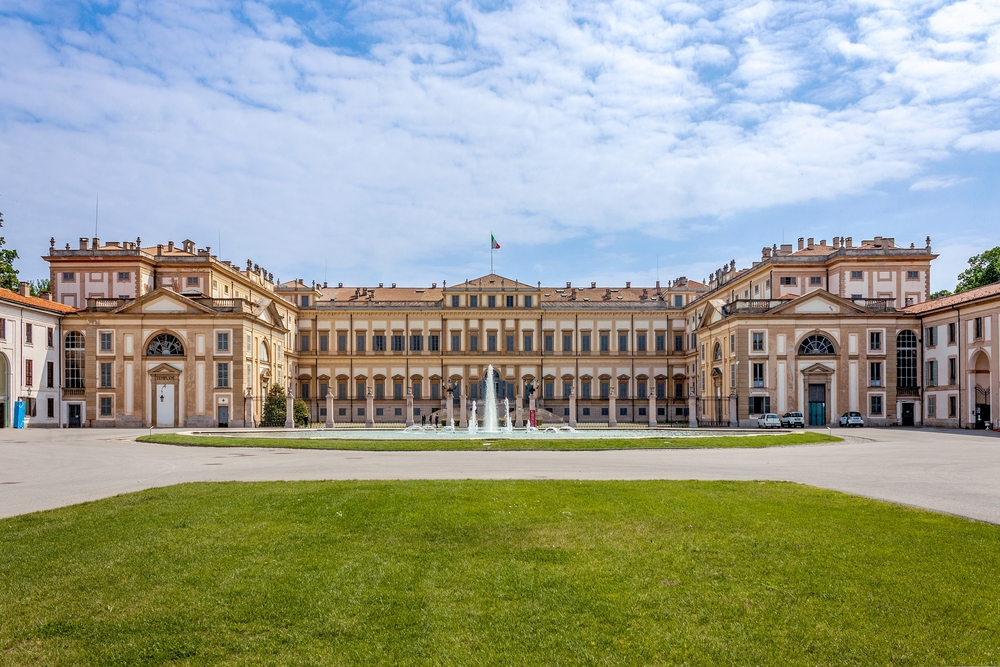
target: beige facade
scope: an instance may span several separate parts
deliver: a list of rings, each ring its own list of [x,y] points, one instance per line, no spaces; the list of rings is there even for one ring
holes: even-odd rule
[[[275,383],[308,402],[313,422],[358,424],[442,422],[452,417],[459,426],[467,424],[473,402],[481,406],[487,367],[494,366],[499,397],[508,399],[511,419],[522,424],[533,409],[543,424],[753,424],[760,412],[802,411],[813,424],[832,423],[846,411],[860,411],[870,424],[951,424],[927,413],[925,374],[923,333],[933,255],[930,245],[899,247],[891,237],[854,242],[848,237],[763,248],[760,261],[743,270],[730,263],[702,282],[682,278],[648,287],[548,286],[526,284],[493,274],[451,285],[348,287],[293,280],[277,285],[266,271],[250,263],[242,270],[188,241],[155,246],[81,239],[78,247],[48,252],[56,301],[81,309],[63,318],[63,344],[81,342],[82,380],[64,383],[63,401],[81,403],[86,425],[258,423],[264,392]],[[968,345],[963,358],[967,394],[980,382],[997,383],[978,368],[996,361],[991,347],[978,357]],[[988,316],[980,346],[996,341],[997,316]],[[933,404],[942,405],[935,387]]]

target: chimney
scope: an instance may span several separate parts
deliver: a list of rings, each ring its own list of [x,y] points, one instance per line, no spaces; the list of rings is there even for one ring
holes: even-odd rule
[[[79,249],[82,250],[88,250],[89,248],[89,240],[90,239],[81,237],[79,240]]]
[[[96,250],[100,247],[100,242],[98,237],[94,237],[93,240],[93,249]]]
[[[432,289],[436,289],[437,288],[437,284],[436,282],[432,282]]]
[[[832,241],[834,250],[835,249],[839,249],[840,245],[840,237],[835,236]]]
[[[845,247],[848,248],[853,248],[852,237],[847,237],[844,239],[845,243]]]
[[[157,244],[156,249],[157,247],[157,253],[158,257],[163,255],[164,246],[161,244]]]
[[[656,282],[656,288],[657,290],[661,289],[660,281],[658,279]]]
[[[571,282],[569,281],[566,282],[566,287],[567,289],[571,288]]]
[[[762,249],[762,261],[765,261],[770,258],[771,254],[771,248],[765,247],[763,248]]]
[[[343,283],[341,282],[338,283],[338,288],[343,288]]]
[[[379,284],[379,288],[383,288],[384,287],[384,283],[380,282]]]
[[[798,250],[802,250],[804,247],[804,238],[799,236],[798,241]]]
[[[810,237],[807,242],[807,246],[809,249],[813,249],[814,245],[814,238]]]
[[[592,289],[596,288],[596,282],[591,281],[591,287]]]
[[[631,288],[631,283],[630,281],[626,281],[626,285],[625,283],[627,289],[630,288]]]
[[[173,251],[174,249],[174,242],[172,241],[168,241],[167,247],[168,251]]]
[[[46,292],[41,295],[41,298],[46,299],[44,300],[52,301],[53,299],[51,292]]]
[[[19,284],[19,294],[26,297],[30,295],[30,283],[22,281]]]
[[[324,281],[323,286],[323,288],[327,288],[328,286],[326,281]]]
[[[391,285],[392,288],[396,288],[396,283],[395,282],[391,283]]]

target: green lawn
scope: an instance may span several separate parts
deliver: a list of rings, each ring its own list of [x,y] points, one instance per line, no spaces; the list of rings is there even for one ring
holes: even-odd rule
[[[705,482],[419,482],[191,483],[0,521],[0,663],[12,665],[711,665],[975,665],[1000,663],[1000,527],[787,483]]]
[[[802,431],[779,435],[766,435],[707,437],[655,437],[611,439],[586,438],[586,434],[573,439],[489,439],[491,450],[591,450],[659,448],[739,448],[837,442],[843,439],[818,432]],[[384,451],[481,450],[485,448],[482,440],[472,440],[461,438],[433,440],[428,439],[366,440],[361,437],[352,440],[329,438],[283,438],[279,435],[273,438],[251,437],[199,436],[172,434],[158,434],[150,436],[139,436],[138,441],[170,444],[223,447],[265,447]]]

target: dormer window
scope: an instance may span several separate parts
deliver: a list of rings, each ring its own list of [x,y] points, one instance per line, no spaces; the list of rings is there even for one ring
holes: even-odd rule
[[[309,297],[306,295],[302,295],[300,299],[300,303],[301,307],[305,307],[304,308],[309,306]]]

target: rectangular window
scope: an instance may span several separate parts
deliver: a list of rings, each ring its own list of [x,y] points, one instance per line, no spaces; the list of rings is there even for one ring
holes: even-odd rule
[[[770,396],[751,396],[749,400],[750,409],[749,414],[764,414],[770,411]]]
[[[329,349],[329,334],[320,334],[318,338],[319,351],[323,352],[327,352]]]
[[[763,388],[765,385],[765,381],[764,377],[765,373],[765,363],[752,363],[753,381],[753,388]]]
[[[953,419],[957,414],[957,396],[948,396],[948,416]]]
[[[948,385],[955,385],[957,382],[957,359],[953,357],[948,359]]]
[[[54,333],[51,327],[47,329],[47,347],[52,348],[54,344]]]
[[[380,400],[385,398],[385,385],[383,381],[376,381],[375,386],[375,398]]]
[[[628,399],[628,388],[629,386],[627,381],[620,381],[618,389],[618,398],[624,399]]]
[[[478,307],[478,296],[476,295],[470,295],[469,298],[469,306],[472,307]]]
[[[310,388],[309,383],[303,381],[300,385],[300,397],[305,400],[308,400],[310,396]]]
[[[938,339],[938,328],[939,327],[935,326],[925,328],[925,347],[933,347],[937,345]]]
[[[356,334],[356,352],[364,352],[366,348],[366,338],[365,334]]]
[[[112,417],[112,397],[108,396],[102,396],[99,401],[100,411],[100,417]]]
[[[600,352],[609,352],[609,334],[600,334],[599,337]]]
[[[347,334],[337,334],[337,350],[341,352],[347,351]]]
[[[469,349],[474,352],[479,350],[478,342],[478,338],[479,338],[477,334],[470,334],[469,338],[470,344]]]
[[[581,351],[586,352],[591,352],[591,343],[590,334],[581,334]]]
[[[356,399],[366,399],[366,385],[364,381],[356,381]]]
[[[623,352],[629,349],[628,343],[628,339],[629,339],[628,335],[623,335],[619,334],[619,343],[618,350]]]
[[[646,352],[646,334],[637,334],[636,339],[636,350],[639,352]]]
[[[199,286],[199,277],[186,277],[186,285],[190,287],[195,287]]]
[[[451,298],[451,306],[456,308],[459,307],[459,296],[454,294]]]
[[[684,303],[684,299],[683,295],[675,295],[674,298],[674,306],[678,308],[683,307]]]
[[[440,350],[440,339],[439,335],[433,334],[428,336],[428,350],[433,352]]]
[[[309,306],[309,297],[306,295],[302,295],[300,299],[300,303],[301,307],[305,308]]]
[[[400,382],[395,382],[393,385],[393,397],[395,400],[399,400],[403,398],[403,384]]]
[[[75,282],[75,273],[71,272],[62,272],[62,280],[65,282]]]
[[[554,383],[551,381],[546,381],[544,385],[544,398],[549,399],[554,399]]]
[[[55,402],[54,398],[47,398],[47,418],[55,418]]]
[[[568,334],[563,334],[563,351],[572,351],[573,347],[572,340],[572,335]]]
[[[398,334],[393,334],[390,341],[391,343],[391,351],[398,352],[405,351],[405,336]]]
[[[347,382],[338,382],[337,389],[337,398],[341,400],[348,400],[347,386]]]
[[[763,332],[752,332],[752,345],[751,349],[755,352],[760,352],[764,351],[764,336]]]
[[[99,367],[100,375],[100,388],[111,388],[113,380],[112,372],[113,366],[112,362],[101,362]]]
[[[678,399],[684,399],[684,386],[682,382],[676,382],[675,385],[674,397]],[[663,397],[658,395],[658,399]]]
[[[129,282],[131,279],[131,272],[117,272],[117,278],[118,282]]]
[[[731,389],[736,387],[736,365],[731,363],[730,368],[731,373],[730,384]]]
[[[515,297],[511,295],[507,295],[509,296],[506,296],[506,307],[509,308],[513,308],[515,305]]]
[[[441,387],[440,383],[435,381],[431,383],[431,399],[440,399],[440,387]]]
[[[983,317],[976,317],[974,320],[974,338],[979,339],[983,338]]]
[[[25,323],[25,342],[29,344],[33,343],[33,327],[31,323]]]
[[[810,285],[822,285],[822,277],[820,276],[811,276],[810,279]]]
[[[608,399],[610,394],[610,383],[607,381],[601,381],[599,386],[600,390],[600,399]]]
[[[601,415],[604,416],[608,416],[609,414],[609,409],[608,407],[605,407],[601,408]]]
[[[461,336],[458,334],[453,334],[451,337],[451,351],[461,351]]]
[[[666,338],[664,334],[657,334],[655,339],[656,351],[659,352],[665,352],[665,338]]]
[[[735,341],[736,337],[735,334],[731,334],[730,337],[730,353],[734,353],[735,351]]]
[[[637,381],[637,399],[647,399],[647,385],[646,381]]]
[[[524,298],[524,307],[527,308],[531,308],[532,306],[533,300],[532,296],[528,295],[527,294]]]
[[[413,390],[413,399],[422,399],[422,385],[419,381],[415,381],[412,388]]]
[[[373,351],[380,352],[386,351],[386,335],[373,335]]]
[[[588,381],[586,381],[581,384],[581,399],[591,399],[591,383]]]
[[[882,366],[881,362],[870,362],[870,386],[875,387],[882,387]]]
[[[300,337],[300,350],[305,352],[309,351],[310,347],[310,334],[302,334]]]
[[[907,273],[907,280],[918,280],[919,278],[919,272],[915,270],[908,270]]]
[[[925,363],[925,386],[933,387],[938,385],[938,360],[930,360]]]
[[[851,280],[856,281],[863,280],[863,271],[857,270],[851,270]]]
[[[533,336],[530,334],[525,334],[523,337],[523,346],[525,352],[529,352],[533,351]]]
[[[882,333],[878,331],[870,332],[870,342],[869,349],[872,351],[880,351],[882,348]]]
[[[936,418],[936,396],[930,395],[927,399],[927,416],[930,418]]]
[[[33,360],[29,359],[25,359],[25,384],[30,388],[33,384]]]
[[[683,351],[683,334],[675,334],[674,339],[674,350],[679,352]]]
[[[563,399],[567,399],[570,397],[572,389],[572,382],[568,381],[563,381]]]
[[[956,338],[956,324],[953,322],[948,324],[948,344],[955,344]]]
[[[779,283],[780,285],[793,286],[797,284],[797,278],[793,276],[784,276],[780,278]]]
[[[494,334],[487,334],[487,351],[493,352],[497,350],[497,336]]]
[[[418,352],[423,350],[423,335],[410,335],[410,351]]]
[[[112,351],[112,347],[113,341],[111,332],[99,332],[99,350],[102,352],[108,352]]]
[[[328,384],[324,383],[319,383],[319,399],[326,399],[329,392],[329,388]]]
[[[515,352],[515,336],[511,335],[506,335],[505,339],[506,346],[505,348],[507,352]]]
[[[489,295],[487,298],[487,303],[488,307],[493,308],[497,307],[496,306],[496,299],[495,295]]]
[[[870,415],[883,415],[883,397],[880,395],[874,395],[870,397]]]
[[[229,362],[221,362],[217,364],[217,388],[229,388]]]
[[[365,408],[363,407],[358,407],[357,410],[357,415],[360,416],[365,416]]]
[[[554,348],[554,336],[550,334],[545,334],[544,339],[544,346],[546,352],[553,352]]]
[[[46,388],[54,388],[54,362],[50,361],[46,363]]]

